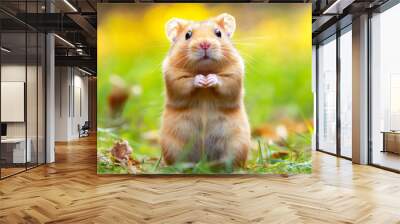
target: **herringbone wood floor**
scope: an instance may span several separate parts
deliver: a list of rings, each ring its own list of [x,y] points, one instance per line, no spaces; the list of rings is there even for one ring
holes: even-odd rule
[[[91,137],[80,141],[57,145],[57,163],[40,167],[10,178],[0,181],[0,223],[179,223],[374,223],[400,223],[400,175],[375,168],[366,166],[353,165],[348,161],[320,153],[314,153],[314,171],[312,175],[300,175],[287,177],[267,175],[263,176],[239,176],[207,177],[203,176],[187,177],[168,177],[100,176],[96,175],[96,151],[95,138]]]

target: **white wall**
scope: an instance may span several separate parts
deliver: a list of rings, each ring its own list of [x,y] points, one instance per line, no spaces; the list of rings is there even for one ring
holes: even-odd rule
[[[1,122],[24,122],[25,120],[24,116],[25,108],[25,82],[7,82],[1,81],[1,108],[3,108],[1,111]],[[36,105],[33,106],[36,108]]]
[[[25,82],[25,63],[24,65],[12,64],[1,65],[1,75],[2,81],[21,81]]]
[[[68,109],[68,99],[69,101],[68,90],[70,81],[70,77],[67,75],[69,71],[67,67],[56,67],[55,70],[55,141],[68,141],[68,118],[69,114]]]
[[[4,81],[18,81],[25,82],[25,76],[26,72],[25,69],[25,64],[23,65],[14,64],[10,64],[8,65],[2,65],[1,68],[1,80]],[[25,123],[23,122],[10,122],[12,123],[7,123],[7,137],[25,137]],[[1,108],[2,110],[7,108]]]
[[[36,86],[36,80],[33,80],[30,76],[32,73],[36,74],[36,67],[32,66],[27,66],[27,69],[24,65],[12,64],[6,64],[1,66],[1,81],[7,82],[10,81],[26,82],[25,77],[26,73],[26,68],[29,76],[28,75],[29,81],[29,86]],[[7,133],[8,137],[25,137],[25,122],[7,122]],[[36,108],[36,88],[27,88],[27,106],[34,107]],[[36,113],[27,113],[28,122],[34,122],[34,124],[28,124],[28,129],[31,127],[36,130],[36,121],[37,117]],[[2,110],[6,110],[8,108],[2,108]],[[32,112],[29,109],[28,112]]]
[[[81,72],[75,68],[69,67],[56,67],[56,76],[55,107],[55,124],[56,128],[55,137],[55,141],[70,141],[79,138],[78,125],[83,125],[88,119],[88,78]]]
[[[82,73],[79,73],[79,75],[74,74],[74,90],[73,94],[76,94],[72,97],[74,97],[74,107],[72,111],[73,111],[72,127],[72,135],[78,137],[79,133],[77,128],[78,124],[83,125],[85,121],[88,121],[88,79],[85,75],[85,77],[81,76]]]

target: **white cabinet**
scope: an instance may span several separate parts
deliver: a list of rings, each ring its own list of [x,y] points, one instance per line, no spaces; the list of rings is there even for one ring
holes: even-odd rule
[[[2,146],[4,146],[10,149],[11,147],[12,151],[12,163],[20,163],[31,162],[32,160],[32,152],[31,154],[32,143],[31,139],[28,138],[26,142],[27,143],[26,152],[25,149],[25,138],[9,138],[5,139],[2,139],[1,142]]]

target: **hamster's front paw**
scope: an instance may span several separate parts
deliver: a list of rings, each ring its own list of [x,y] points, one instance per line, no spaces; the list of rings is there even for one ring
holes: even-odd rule
[[[207,79],[204,75],[200,74],[199,74],[195,76],[194,81],[193,83],[195,87],[199,87],[202,88],[207,87]]]
[[[216,74],[209,74],[206,79],[207,79],[206,82],[207,80],[206,85],[208,87],[214,87],[219,85],[220,83],[219,79]]]

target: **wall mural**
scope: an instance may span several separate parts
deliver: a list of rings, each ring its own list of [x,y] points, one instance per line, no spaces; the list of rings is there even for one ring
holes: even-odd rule
[[[311,172],[311,138],[313,130],[313,103],[311,65],[311,4],[216,4],[197,3],[193,4],[98,4],[98,102],[97,173],[102,174],[293,174]]]

